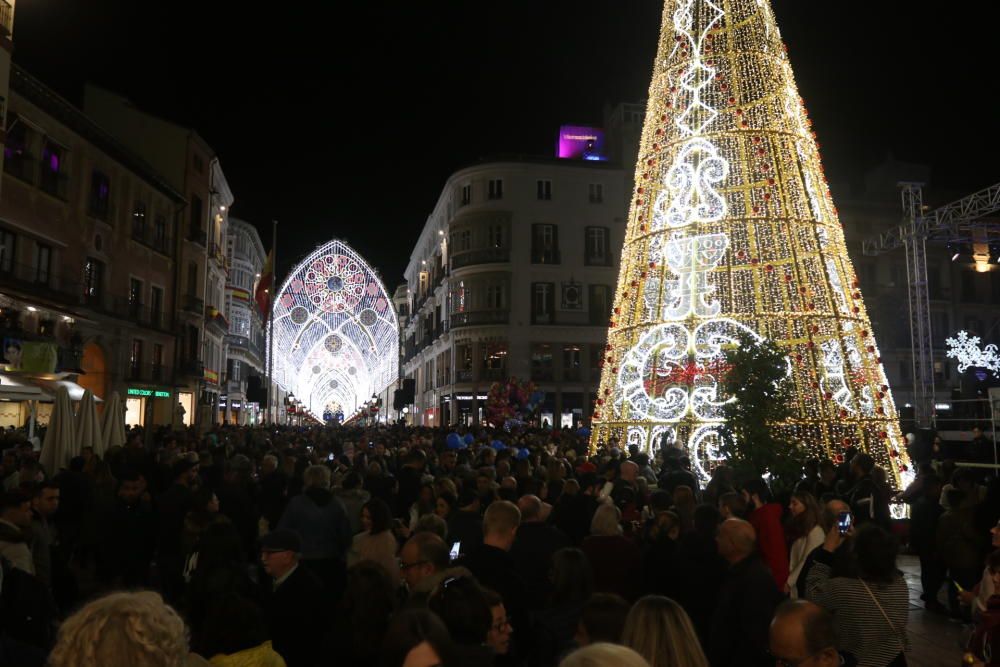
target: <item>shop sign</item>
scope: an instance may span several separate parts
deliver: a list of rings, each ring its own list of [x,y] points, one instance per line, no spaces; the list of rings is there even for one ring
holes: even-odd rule
[[[169,398],[171,394],[167,391],[130,387],[127,390],[127,395],[132,396],[136,396],[160,398]]]

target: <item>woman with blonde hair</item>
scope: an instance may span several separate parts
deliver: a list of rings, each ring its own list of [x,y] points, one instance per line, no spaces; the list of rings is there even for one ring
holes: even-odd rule
[[[52,667],[105,667],[109,665],[128,665],[132,667],[184,667],[190,665],[208,665],[202,658],[189,654],[187,632],[183,621],[174,609],[164,603],[160,595],[150,591],[114,593],[90,602],[66,620],[59,630],[57,642],[50,655],[48,665]]]
[[[708,667],[708,663],[688,615],[678,603],[666,597],[650,595],[637,601],[627,615],[621,643],[632,648],[646,659],[652,667]]]
[[[561,661],[559,667],[650,667],[649,663],[633,649],[624,646],[608,643],[596,643],[574,651]]]

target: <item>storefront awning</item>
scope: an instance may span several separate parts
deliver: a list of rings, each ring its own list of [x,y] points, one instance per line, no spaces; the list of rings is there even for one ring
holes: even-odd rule
[[[53,395],[59,387],[66,387],[71,401],[76,402],[81,400],[86,389],[78,384],[69,380],[59,379],[60,380],[37,379],[31,379],[31,381],[36,383],[46,391]],[[96,403],[102,403],[103,399],[99,397],[95,394],[94,398]]]
[[[50,402],[54,400],[52,395],[42,390],[42,388],[35,384],[26,382],[22,379],[16,379],[8,375],[0,373],[0,400],[19,401],[34,400]]]

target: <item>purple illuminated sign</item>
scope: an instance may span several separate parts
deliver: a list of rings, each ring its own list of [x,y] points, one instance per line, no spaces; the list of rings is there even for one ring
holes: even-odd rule
[[[603,161],[607,160],[604,150],[604,131],[600,128],[584,126],[562,126],[560,129],[557,150],[557,157],[565,159],[573,159]]]

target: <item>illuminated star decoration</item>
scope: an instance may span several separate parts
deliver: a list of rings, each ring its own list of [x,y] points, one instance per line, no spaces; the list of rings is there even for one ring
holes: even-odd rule
[[[969,336],[966,331],[959,331],[954,338],[948,338],[944,341],[948,347],[947,357],[958,360],[958,370],[961,374],[971,367],[983,368],[992,372],[994,376],[1000,377],[1000,356],[996,345],[990,344],[980,349],[981,339],[977,336]]]

